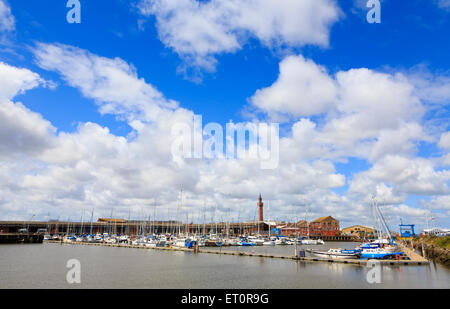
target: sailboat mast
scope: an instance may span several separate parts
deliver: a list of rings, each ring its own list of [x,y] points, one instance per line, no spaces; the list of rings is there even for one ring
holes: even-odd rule
[[[306,209],[305,216],[305,220],[307,224],[308,231],[307,238],[310,239],[310,225],[308,221],[308,202],[306,202]]]

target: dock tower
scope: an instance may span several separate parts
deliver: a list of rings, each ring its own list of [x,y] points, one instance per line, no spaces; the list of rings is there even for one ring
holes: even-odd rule
[[[258,205],[258,215],[259,213],[258,220],[259,222],[263,222],[263,204],[261,195],[260,193],[259,197],[257,205]]]

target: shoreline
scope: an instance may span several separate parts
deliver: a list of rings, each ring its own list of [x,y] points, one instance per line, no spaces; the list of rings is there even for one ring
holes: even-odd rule
[[[436,242],[440,238],[426,237],[419,237],[421,238],[414,239],[412,243],[414,249],[421,253],[421,256],[432,259],[432,260],[441,264],[450,269],[450,250],[439,246]]]

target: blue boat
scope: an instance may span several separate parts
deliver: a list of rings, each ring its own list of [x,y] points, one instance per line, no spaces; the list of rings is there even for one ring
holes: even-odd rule
[[[194,240],[192,240],[187,242],[186,243],[186,247],[188,248],[192,248],[196,245],[198,245],[198,242]]]
[[[371,249],[380,248],[380,243],[364,243],[366,244],[362,244],[359,248],[364,249]]]
[[[348,250],[344,249],[339,252],[342,254],[360,254],[362,250],[358,249]]]
[[[400,256],[400,259],[403,253],[401,252],[396,252],[388,251],[382,248],[375,248],[373,249],[363,249],[361,253],[361,258],[372,259],[386,259],[395,257],[395,258],[399,259]]]

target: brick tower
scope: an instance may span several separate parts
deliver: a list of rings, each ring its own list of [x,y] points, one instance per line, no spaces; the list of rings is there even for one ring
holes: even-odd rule
[[[263,204],[261,195],[260,193],[259,197],[257,205],[258,205],[259,216],[258,218],[259,222],[262,222],[263,220]]]

